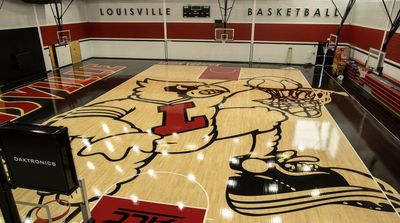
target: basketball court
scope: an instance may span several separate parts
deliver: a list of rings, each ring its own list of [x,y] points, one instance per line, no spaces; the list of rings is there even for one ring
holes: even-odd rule
[[[36,74],[23,73],[23,67],[18,70],[20,78],[2,80],[0,122],[68,128],[68,140],[66,148],[74,161],[64,165],[65,172],[79,178],[79,185],[73,185],[72,193],[62,193],[38,188],[43,182],[26,186],[17,183],[11,161],[25,165],[25,178],[33,178],[39,168],[50,168],[60,166],[44,155],[7,158],[6,139],[2,136],[2,187],[4,195],[9,190],[21,222],[45,223],[50,222],[84,222],[87,216],[94,222],[160,223],[165,222],[207,223],[232,222],[238,223],[337,222],[400,222],[400,204],[398,163],[400,142],[394,133],[369,112],[354,96],[341,85],[332,70],[340,70],[339,63],[332,64],[336,52],[354,48],[347,43],[350,15],[368,7],[354,1],[321,1],[302,9],[298,4],[288,8],[278,1],[264,2],[256,1],[214,0],[194,1],[190,4],[173,1],[129,2],[85,1],[58,1],[36,4],[0,0],[0,13],[12,14],[11,9],[35,10],[37,40],[29,50],[15,54],[15,63],[28,64],[27,70],[39,69]],[[364,52],[373,73],[394,70],[391,54],[372,45]],[[88,14],[84,23],[69,22],[71,14],[76,16],[83,7]],[[7,213],[5,198],[1,200],[3,222],[14,222],[11,211]],[[43,56],[43,61],[28,63],[31,53]],[[293,24],[298,23],[295,31],[285,23],[284,16]],[[395,2],[392,9],[385,4],[386,11],[397,12]],[[11,44],[14,33],[9,32],[7,41]],[[46,18],[56,19],[45,24],[39,24]],[[182,25],[174,13],[178,14],[186,23]],[[0,22],[6,33],[11,29]],[[395,27],[396,21],[392,17],[390,24]],[[355,51],[351,55],[355,57],[361,52]],[[70,159],[66,154],[61,160]]]

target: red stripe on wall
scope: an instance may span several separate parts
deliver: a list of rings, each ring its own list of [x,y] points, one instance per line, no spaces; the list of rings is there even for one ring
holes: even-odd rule
[[[358,26],[350,25],[349,24],[349,29],[347,34],[349,38],[348,43],[368,51],[371,47],[376,49],[380,49],[380,46],[382,41],[383,35],[383,31],[375,29],[367,28]]]
[[[84,23],[70,24],[64,25],[63,30],[71,30],[71,36],[72,40],[77,40],[87,38],[144,38],[155,39],[153,38],[164,39],[163,23],[111,23],[99,22],[93,23]],[[41,27],[41,31],[42,35],[43,43],[46,46],[58,43],[57,34],[57,26],[53,25],[54,26],[45,26]]]
[[[77,40],[87,38],[89,33],[88,34],[88,30],[89,28],[88,23],[77,23],[75,24],[67,24],[63,26],[64,31],[65,30],[70,30],[71,32],[71,36],[72,40]],[[49,26],[44,26],[40,27],[41,33],[42,35],[43,45],[46,46],[58,43],[57,30],[58,32],[57,26],[53,25]]]
[[[96,38],[139,38],[160,39],[164,39],[164,32],[163,23],[116,23],[92,22],[88,23],[88,27],[89,37]]]
[[[315,24],[256,24],[255,39],[257,41],[282,41],[305,42],[318,42],[325,41],[329,36],[329,34],[336,33],[337,25]]]
[[[92,37],[93,38],[163,38],[163,23],[110,23],[98,22],[96,23],[85,23],[65,25],[63,29],[71,29],[72,40]],[[260,41],[286,41],[313,42],[324,41],[328,37],[330,33],[335,33],[337,25],[325,25],[295,24],[256,24],[255,40]],[[215,28],[213,23],[168,23],[168,38],[173,39],[205,39],[210,40],[214,39],[214,30]],[[251,24],[239,23],[231,23],[228,28],[235,28],[235,40],[250,40],[251,36]],[[44,45],[49,45],[57,42],[57,30],[56,26],[41,27]]]
[[[168,35],[168,39],[203,39],[210,40],[215,39],[215,28],[214,23],[167,23]],[[251,24],[235,23],[231,23],[227,28],[235,28],[235,40],[251,40]]]
[[[213,39],[214,31],[214,26],[213,24],[205,23],[168,23],[167,26],[168,34],[168,38],[175,39]]]
[[[88,23],[69,24],[64,25],[64,29],[70,29],[73,40],[88,38],[131,38],[160,39],[164,39],[163,23],[123,23],[101,22],[90,22]],[[335,33],[338,25],[320,24],[256,24],[255,41],[274,41],[297,42],[320,42],[325,41],[329,34]],[[353,25],[347,25],[343,28],[339,42],[347,43],[368,51],[370,47],[379,49],[383,36],[383,31],[375,29],[362,27]],[[215,35],[214,30],[214,23],[168,23],[168,39],[200,39],[213,40]],[[250,40],[251,36],[251,23],[230,23],[229,28],[235,28],[235,40]],[[396,33],[387,49],[387,58],[396,62],[400,63],[400,34]],[[44,45],[49,45],[57,43],[57,26],[42,26],[41,30]]]
[[[384,31],[375,29],[357,26],[353,25],[348,25],[349,30],[346,33],[349,37],[346,42],[354,46],[358,47],[367,51],[371,48],[380,49],[382,42]],[[386,58],[396,62],[400,63],[400,34],[396,33],[393,37],[388,47],[387,52]]]
[[[400,33],[396,33],[391,40],[391,41],[388,46],[387,53],[387,58],[399,63],[400,63]]]

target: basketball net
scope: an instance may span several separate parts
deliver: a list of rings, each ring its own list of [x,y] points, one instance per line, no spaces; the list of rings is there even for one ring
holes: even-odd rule
[[[224,45],[226,43],[229,37],[228,38],[228,34],[222,34],[221,37],[221,41]]]

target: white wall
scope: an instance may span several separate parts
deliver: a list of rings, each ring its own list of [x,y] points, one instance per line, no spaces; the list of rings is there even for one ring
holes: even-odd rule
[[[2,9],[0,11],[0,29],[11,29],[18,28],[31,27],[36,26],[36,22],[33,9],[33,4],[25,3],[19,0],[6,0],[3,5]]]
[[[337,24],[340,20],[339,16],[334,16],[335,12],[335,8],[331,2],[327,0],[317,0],[309,1],[287,0],[288,1],[274,0],[266,1],[258,0],[255,14],[260,8],[263,12],[263,15],[256,15],[256,23],[290,23]],[[168,41],[168,59],[202,60],[225,61],[238,61],[245,62],[249,61],[250,51],[250,44],[241,42],[229,43],[223,44],[212,42],[176,41]],[[163,22],[163,15],[150,16],[145,14],[140,16],[136,13],[138,8],[153,8],[158,12],[163,7],[162,0],[149,1],[143,0],[119,0],[111,2],[107,0],[91,0],[87,2],[88,21],[93,22]],[[196,23],[213,23],[215,19],[221,19],[218,2],[215,0],[191,0],[187,1],[175,0],[166,0],[166,6],[170,11],[170,15],[167,16],[167,22]],[[164,58],[163,45],[159,45],[152,43],[148,43],[141,41],[137,43],[128,42],[108,41],[104,42],[96,41],[92,45],[93,55],[103,57],[117,57],[124,58],[128,57],[147,58]],[[287,58],[287,47],[293,47],[293,56],[292,63],[313,63],[315,60],[316,48],[311,45],[271,44],[255,44],[254,51],[254,61],[258,62],[281,63],[285,63]],[[237,1],[231,15],[230,22],[235,23],[252,23],[252,15],[248,15],[249,8],[253,8],[253,0],[242,0]],[[182,14],[182,9],[183,5],[211,5],[211,18],[184,18]],[[305,7],[309,9],[310,13],[314,13],[317,8],[321,9],[321,16],[304,16]],[[276,16],[276,9],[282,8],[282,12],[286,13],[289,7],[293,11],[291,16],[286,15]],[[336,0],[337,5],[343,11],[347,0]],[[268,8],[272,8],[274,14],[271,16],[267,16]],[[107,9],[113,10],[113,16],[107,15]],[[122,15],[115,14],[117,9],[122,9]],[[300,14],[296,16],[295,9],[300,8]],[[134,11],[134,15],[130,14],[131,7]],[[325,15],[327,9],[330,16]],[[128,48],[130,52],[123,52]],[[124,13],[126,8],[127,14]]]
[[[3,6],[0,11],[0,30],[9,29],[14,29],[32,27],[37,27],[38,25],[36,18],[35,10],[34,9],[35,5],[18,0],[5,0]],[[49,70],[51,69],[51,65],[50,60],[47,53],[43,50],[43,55],[45,63],[46,69]],[[38,31],[39,35],[40,35],[39,29]],[[0,51],[1,53],[1,48]]]
[[[60,67],[65,66],[71,64],[72,64],[71,53],[70,54],[70,49],[69,45],[64,45],[66,46],[60,46],[56,48],[58,61]]]
[[[250,54],[250,43],[232,43],[202,42],[178,41],[168,41],[168,59],[175,60],[192,60],[215,61],[223,61],[248,62]],[[94,40],[83,42],[91,45],[93,55],[97,57],[114,58],[132,58],[155,59],[165,59],[164,42],[160,41],[126,41]],[[292,55],[291,64],[297,64],[314,63],[316,58],[316,53],[317,49],[316,45],[291,45],[293,44],[256,43],[254,46],[254,62],[279,63],[287,63],[288,48],[292,47]]]
[[[93,41],[83,41],[81,42],[80,43],[80,44],[82,60],[88,59],[92,57],[94,57],[92,48],[93,49],[92,45],[95,45],[91,42]]]
[[[64,24],[87,22],[163,22],[163,15],[154,16],[148,15],[137,16],[137,10],[135,16],[129,15],[130,9],[147,8],[163,9],[162,0],[117,0],[113,1],[107,0],[75,0],[64,17]],[[257,0],[256,13],[261,8],[263,15],[256,15],[256,23],[323,24],[339,24],[340,17],[334,17],[334,7],[330,0],[312,0],[308,1],[290,0]],[[211,42],[168,41],[168,59],[231,61],[239,61],[246,62],[249,58],[250,47],[248,43],[239,42],[223,44]],[[108,41],[98,39],[81,42],[82,59],[94,57],[143,58],[165,59],[164,45],[163,41],[137,41],[130,39]],[[166,0],[166,7],[170,9],[170,14],[167,18],[167,22],[213,23],[215,19],[221,19],[217,0]],[[316,48],[312,45],[280,44],[265,42],[267,43],[255,43],[254,48],[254,62],[285,63],[287,56],[287,49],[291,46],[293,50],[292,63],[307,63],[315,61]],[[354,25],[384,30],[387,23],[387,17],[381,0],[358,0],[349,18],[348,22]],[[37,26],[33,11],[34,5],[17,0],[6,0],[3,8],[0,12],[0,29]],[[248,9],[253,7],[253,0],[237,0],[229,22],[238,23],[251,23],[253,17],[248,15]],[[211,5],[211,18],[182,18],[182,5]],[[35,5],[40,25],[54,25],[55,21],[49,5]],[[61,66],[66,65],[70,62],[69,48],[58,46],[57,50]],[[400,80],[400,70],[386,63],[384,71]],[[321,16],[304,16],[304,11],[307,7],[312,15],[316,8],[321,8]],[[349,0],[334,0],[342,13]],[[386,0],[389,9],[394,1],[396,1],[395,12],[400,8],[400,0],[390,0]],[[128,9],[128,15],[116,16],[116,8]],[[114,10],[114,16],[100,15],[101,8],[104,14],[109,7]],[[354,52],[355,58],[364,60],[365,54]],[[282,16],[276,16],[278,8],[282,8]],[[50,60],[45,57],[46,67],[50,67]],[[269,7],[273,10],[273,16],[267,15]],[[291,8],[291,15],[285,15],[287,8]],[[300,14],[296,16],[296,11],[299,7]],[[325,10],[329,12],[330,16],[325,16]],[[45,51],[46,56],[49,52]]]
[[[52,70],[52,66],[49,54],[49,49],[47,48],[43,50],[44,58],[46,69],[47,71],[51,71]]]
[[[71,53],[69,45],[65,45],[67,46],[60,46],[56,47],[59,66],[66,66],[72,64]],[[98,49],[102,47],[94,44],[93,41],[84,41],[80,43],[81,52],[82,60],[84,60],[93,57],[92,52],[93,44],[97,50]],[[98,54],[100,53],[98,52],[97,52]]]
[[[72,62],[70,52],[70,50],[68,46],[58,46],[57,48],[56,46],[57,54],[57,55],[59,59],[59,66],[66,66],[71,64]],[[81,54],[83,60],[88,59],[94,57],[92,53],[92,49],[93,41],[82,41],[84,42],[80,42]],[[47,72],[52,70],[52,66],[49,53],[49,49],[45,48],[43,52],[45,61],[46,68]]]
[[[357,1],[350,16],[350,21],[352,25],[360,26],[370,28],[376,29],[384,31],[390,29],[390,27],[387,27],[388,21],[388,17],[385,10],[382,0],[364,0],[360,1]],[[400,69],[397,68],[385,62],[383,72],[388,75],[400,81]],[[358,48],[358,50],[352,50],[352,53],[355,59],[365,62],[367,58],[367,51]],[[393,12],[393,19],[400,8],[400,0],[385,0],[389,11],[391,10],[393,3],[395,3]],[[400,66],[400,64],[390,60],[384,60]],[[384,37],[382,34],[382,42],[384,41]],[[400,30],[397,30],[397,33],[400,33]]]
[[[256,15],[256,23],[323,24],[336,24],[340,23],[340,17],[334,16],[334,7],[331,1],[325,0],[300,1],[296,0],[258,0],[255,13],[261,8],[263,15]],[[168,41],[168,59],[206,60],[231,61],[248,61],[250,49],[249,43],[231,43],[223,44],[208,42]],[[119,0],[111,2],[107,0],[89,0],[87,4],[88,21],[95,22],[163,22],[163,16],[129,15],[130,8],[153,8],[157,9],[162,8],[162,0],[149,1],[143,0]],[[170,8],[171,13],[167,18],[167,22],[180,22],[211,23],[216,19],[221,18],[217,0],[190,0],[183,2],[179,0],[167,0],[166,8]],[[292,63],[314,63],[316,54],[316,47],[312,45],[281,44],[267,43],[255,43],[254,48],[254,62],[286,63],[288,48],[293,47]],[[112,41],[102,42],[96,41],[92,47],[94,56],[113,57],[163,58],[163,44],[158,44],[142,42],[134,43]],[[381,0],[358,0],[355,5],[347,23],[360,26],[384,30],[388,20]],[[253,0],[237,0],[229,22],[240,23],[250,23],[252,19],[248,14],[248,9],[253,7]],[[211,18],[182,18],[182,5],[211,5]],[[400,80],[399,69],[385,63],[385,71]],[[309,9],[312,14],[316,8],[321,8],[321,16],[304,16],[305,7]],[[335,0],[340,12],[344,12],[348,0]],[[129,14],[120,16],[115,15],[116,8],[127,9]],[[291,15],[276,16],[277,8],[281,8],[284,15],[287,9],[291,8]],[[113,16],[100,15],[100,8],[104,12],[109,8],[115,11]],[[354,53],[356,59],[364,60],[365,54]],[[273,16],[267,16],[268,8],[272,8]],[[395,12],[400,6],[400,1],[396,0]],[[387,0],[387,6],[391,7],[393,0]],[[300,8],[300,15],[296,15],[296,8]],[[327,9],[330,16],[324,16]],[[131,49],[127,52],[117,49]]]
[[[87,19],[86,8],[86,0],[74,0],[70,7],[69,8],[65,13],[63,17],[63,24],[77,23],[81,22],[85,22],[89,19]],[[53,14],[51,10],[50,4],[42,5],[35,4],[36,7],[38,15],[40,25],[55,25],[56,23]],[[70,1],[63,0],[63,10],[65,10],[69,2]],[[55,10],[54,6],[52,5],[53,6],[53,10]]]
[[[55,21],[49,5],[33,4],[24,2],[21,0],[5,0],[2,8],[0,11],[0,29],[8,29],[28,27],[33,27],[37,25],[34,11],[34,7],[36,8],[38,19],[40,25],[55,25]],[[86,7],[86,0],[74,0],[69,9],[65,14],[63,18],[64,25],[65,24],[83,22],[87,22]],[[64,1],[64,10],[67,5],[68,1]]]
[[[0,11],[0,29],[9,29],[29,27],[35,27],[39,25],[54,25],[55,23],[54,18],[49,5],[45,5],[26,3],[20,0],[5,0],[2,8]],[[83,22],[87,22],[86,13],[86,0],[75,0],[70,7],[63,18],[65,24],[72,23]],[[57,50],[60,66],[71,64],[71,59],[69,49],[68,47],[57,47]],[[86,59],[92,57],[91,51],[88,43],[81,43],[82,57]],[[51,62],[49,56],[48,49],[43,51],[45,64],[47,70],[51,70]],[[68,5],[68,1],[64,1],[64,9],[66,6],[66,2]],[[35,14],[35,7],[37,14]]]
[[[316,60],[317,49],[317,45],[290,45],[267,43],[269,44],[260,44],[256,43],[254,47],[254,53],[253,62],[279,63],[284,63],[289,62],[292,64],[303,64],[310,63],[314,64]],[[291,58],[288,62],[288,55],[290,59],[289,48],[292,48],[292,54]]]
[[[256,16],[257,23],[337,23],[339,18],[334,16],[334,6],[326,0],[315,0],[308,2],[294,0],[282,1],[277,0],[265,1],[258,0],[257,9],[262,9],[265,15]],[[145,0],[119,0],[115,1],[103,0],[75,0],[64,17],[64,24],[90,21],[91,22],[141,22],[145,21],[162,22],[164,16],[106,16],[100,16],[100,7],[104,14],[106,9],[110,8],[114,9],[114,14],[116,8],[156,8],[162,8],[162,0],[149,1]],[[241,61],[245,62],[249,60],[250,45],[246,43],[234,43],[222,44],[210,42],[188,42],[168,41],[168,59],[212,60],[227,61]],[[102,57],[137,58],[152,58],[165,59],[164,43],[160,42],[132,41],[96,41],[83,41],[81,45],[83,59],[93,56]],[[167,0],[167,8],[170,8],[171,15],[167,17],[167,22],[204,22],[213,23],[215,19],[221,19],[218,2],[214,0],[191,0],[183,2],[179,0]],[[297,52],[313,50],[313,46],[308,46],[269,44],[255,44],[255,61],[284,63],[286,59],[286,53],[289,46],[294,48],[293,62],[310,62],[310,56],[303,57]],[[248,23],[252,22],[252,16],[248,14],[248,9],[253,7],[253,0],[237,0],[230,19],[231,22]],[[182,18],[182,5],[211,5],[211,18]],[[54,25],[55,21],[49,5],[36,5],[40,25]],[[282,8],[284,12],[288,8],[301,8],[300,16],[296,16],[293,10],[293,16],[266,16],[269,7],[275,9]],[[305,8],[309,8],[311,13],[317,8],[324,9],[328,9],[331,16],[312,17],[302,15]],[[57,48],[60,67],[70,62],[69,50],[64,47]],[[46,66],[50,67],[49,61],[46,57]],[[344,5],[339,2],[345,0],[337,0],[339,6]],[[275,52],[276,56],[271,56],[271,52]],[[22,3],[27,7],[33,5]]]
[[[103,40],[94,40],[90,42],[93,56],[97,57],[118,58],[131,58],[154,59],[165,59],[164,46],[164,42],[160,41],[125,41],[117,40],[113,41],[107,40],[101,41]]]
[[[127,15],[129,16],[119,16],[115,15],[115,9],[120,8],[127,8],[129,13],[130,8],[153,8],[157,9],[162,8],[163,5],[162,0],[150,0],[152,1],[144,0],[118,0],[114,1],[106,0],[87,0],[87,14],[89,22],[134,22],[134,21],[141,22],[150,22],[163,21],[163,16],[158,15],[158,16],[145,15],[139,16],[137,15],[133,16]],[[100,8],[102,8],[104,13],[106,13],[106,9],[110,8],[114,10],[114,15],[112,16],[104,15],[106,16],[101,16],[100,12]]]
[[[226,61],[245,62],[249,62],[250,44],[248,43],[227,43],[205,42],[191,42],[169,41],[168,44],[168,51],[169,59],[190,60],[216,61]]]
[[[256,23],[282,23],[305,24],[309,23],[316,24],[337,24],[341,21],[339,16],[334,16],[335,12],[335,8],[333,4],[328,0],[311,0],[306,1],[292,0],[288,1],[276,0],[270,0],[266,1],[262,0],[258,0],[256,5],[257,10],[261,8],[263,12],[264,16],[256,15]],[[345,5],[346,7],[347,0],[334,0],[340,11],[344,11]],[[282,8],[282,12],[286,16],[276,16],[277,12],[276,8]],[[264,15],[268,8],[272,8],[273,16]],[[310,10],[310,16],[304,16],[306,7]],[[316,9],[320,9],[321,16],[315,15]],[[291,11],[290,16],[287,16],[287,10],[289,7]],[[298,17],[297,15],[297,9],[300,9]],[[328,10],[328,16],[326,16],[326,10]],[[245,6],[252,8],[251,4],[250,6]]]
[[[67,11],[65,13],[63,17],[63,24],[80,23],[87,22],[86,5],[86,0],[74,0]],[[37,12],[38,22],[40,26],[56,25],[56,23],[50,5],[46,4],[48,5],[30,4],[35,6]],[[65,66],[71,64],[71,60],[70,51],[68,46],[60,46],[56,47],[59,66]],[[81,45],[82,59],[86,59],[92,57],[91,49],[89,42],[82,42]],[[52,68],[50,59],[48,49],[44,51],[45,62],[47,70],[51,70]],[[65,0],[63,2],[63,10],[65,10],[69,2]],[[55,10],[54,5],[52,5],[54,11]]]
[[[399,81],[400,81],[400,69],[391,65],[387,63],[385,63],[383,67],[384,67],[383,72],[387,75]],[[391,62],[393,63],[400,66],[400,64],[396,63],[392,61]]]
[[[355,5],[350,15],[350,20],[351,24],[376,29],[385,30],[387,25],[388,19],[382,0],[361,0],[356,1]],[[395,1],[394,13],[400,9],[400,0],[385,0],[387,7],[390,12],[393,2]],[[392,16],[395,17],[395,15]],[[400,32],[400,30],[397,31]]]
[[[73,64],[72,63],[71,55],[71,51],[68,44],[64,46],[56,46],[58,62],[58,65],[61,67],[65,66]],[[80,44],[82,60],[84,60],[88,59],[92,57],[100,57],[99,55],[99,51],[94,51],[98,53],[94,55],[92,49],[100,49],[96,47],[92,47],[93,45],[97,46],[93,42],[95,41],[81,41]],[[48,50],[46,50],[45,55],[45,59],[47,71],[52,70],[51,65],[50,56]],[[112,57],[112,55],[110,52],[110,57]]]

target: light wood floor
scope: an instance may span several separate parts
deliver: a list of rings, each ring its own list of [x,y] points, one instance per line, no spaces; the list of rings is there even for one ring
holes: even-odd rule
[[[123,197],[175,204],[182,202],[185,206],[207,208],[206,222],[233,222],[237,223],[262,222],[280,223],[295,222],[353,223],[400,222],[399,218],[386,196],[399,206],[398,194],[382,181],[387,190],[385,195],[360,159],[323,104],[330,103],[332,93],[347,97],[340,92],[313,90],[299,70],[282,70],[242,68],[238,81],[199,79],[206,66],[155,65],[86,105],[51,119],[45,123],[57,126],[68,126],[70,136],[77,136],[71,141],[78,175],[85,179],[90,197],[110,194]],[[13,192],[17,200],[37,202],[39,198],[35,192],[18,189]],[[55,215],[64,211],[66,207],[52,204],[51,208]],[[60,196],[72,203],[79,202],[78,194],[71,197]],[[26,214],[30,208],[19,206],[21,214]],[[44,201],[56,199],[53,195],[44,197]],[[80,214],[72,221],[79,222]],[[40,215],[44,217],[45,213],[41,211]]]

